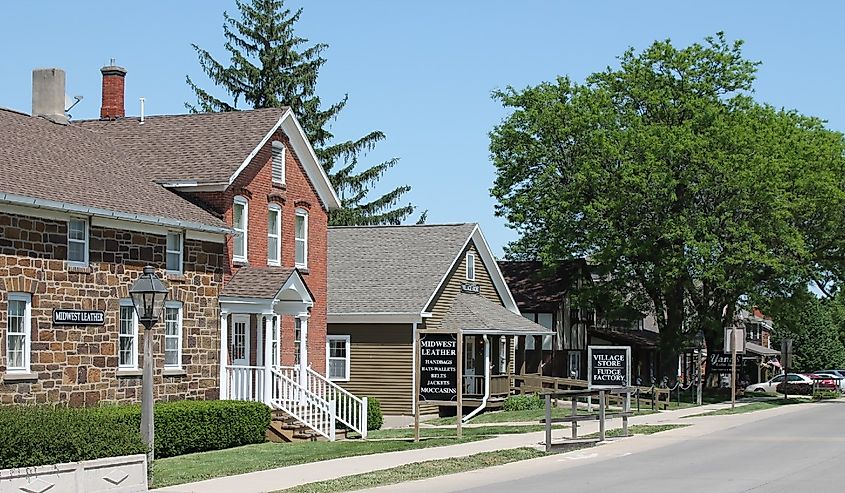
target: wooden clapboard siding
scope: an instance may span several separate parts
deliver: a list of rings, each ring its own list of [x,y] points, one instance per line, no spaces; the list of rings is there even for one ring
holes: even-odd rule
[[[473,283],[479,286],[481,295],[498,304],[504,304],[493,283],[489,272],[484,264],[473,242],[471,240],[460,256],[458,261],[426,310],[431,312],[432,316],[425,321],[425,328],[433,329],[440,328],[443,317],[451,306],[463,283]],[[475,253],[475,281],[466,281],[466,255],[469,251]]]
[[[411,324],[328,324],[328,335],[350,335],[350,381],[337,383],[357,396],[375,397],[380,403],[383,414],[411,414],[413,401],[413,340]]]

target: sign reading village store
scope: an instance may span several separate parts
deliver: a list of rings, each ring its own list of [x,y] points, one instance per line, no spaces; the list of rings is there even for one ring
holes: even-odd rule
[[[82,310],[60,309],[53,309],[53,325],[104,325],[105,321],[105,312],[98,310]]]
[[[435,402],[457,403],[458,393],[458,359],[459,351],[457,334],[451,333],[421,333],[419,342],[420,346],[419,360],[420,368],[420,378],[419,397],[420,401]]]
[[[588,346],[589,383],[590,388],[628,387],[630,380],[630,347],[624,346]]]

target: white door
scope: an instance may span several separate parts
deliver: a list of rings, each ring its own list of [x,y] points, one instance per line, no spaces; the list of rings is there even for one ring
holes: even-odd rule
[[[476,376],[476,351],[475,336],[464,337],[463,347],[464,351],[463,357],[464,367],[463,372],[465,384],[465,392],[468,394],[479,394],[479,387]]]
[[[249,366],[250,358],[250,353],[249,315],[233,315],[232,348],[231,352],[232,358],[232,364],[235,366]]]

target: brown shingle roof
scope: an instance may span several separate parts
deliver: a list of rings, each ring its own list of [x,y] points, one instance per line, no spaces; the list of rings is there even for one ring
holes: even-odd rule
[[[281,267],[250,267],[246,266],[239,269],[221,292],[220,297],[242,297],[268,299],[274,298],[296,269]]]
[[[128,118],[111,121],[97,120],[78,121],[73,124],[93,131],[107,135],[140,165],[148,177],[158,182],[186,180],[203,184],[227,182],[249,155],[285,113],[288,108],[269,108],[255,110],[220,113],[150,116],[140,125],[138,118]]]
[[[347,227],[329,227],[328,272],[329,313],[420,313],[434,292],[476,227],[474,223],[462,224]]]
[[[565,294],[576,284],[579,273],[578,269],[584,261],[576,260],[564,264],[556,269],[546,269],[540,261],[499,261],[498,265],[520,310],[525,311],[555,311],[563,300]]]
[[[16,202],[22,198],[54,202],[51,206],[71,206],[80,212],[90,211],[99,216],[92,208],[117,213],[124,219],[134,218],[143,222],[158,222],[164,218],[167,225],[174,220],[190,230],[202,227],[223,230],[226,226],[221,219],[137,174],[132,159],[120,150],[110,138],[90,131],[75,124],[61,125],[13,111],[0,109],[0,165],[4,178],[0,184],[0,200]]]
[[[442,328],[448,330],[460,330],[489,333],[528,334],[551,333],[551,330],[510,311],[500,304],[492,302],[484,296],[473,294],[459,293],[445,315],[442,322]]]

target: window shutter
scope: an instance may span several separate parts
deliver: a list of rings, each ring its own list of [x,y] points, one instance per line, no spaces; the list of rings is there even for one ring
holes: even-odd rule
[[[272,181],[275,183],[285,183],[285,148],[280,142],[274,142],[272,146]]]

